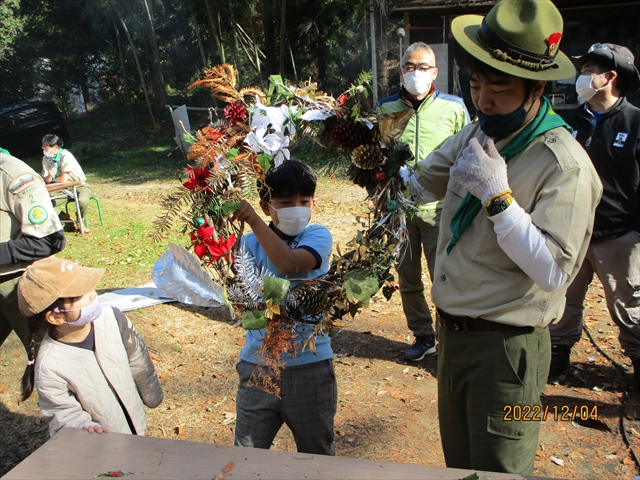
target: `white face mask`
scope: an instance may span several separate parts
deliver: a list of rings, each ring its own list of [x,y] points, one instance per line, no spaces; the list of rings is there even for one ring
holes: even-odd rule
[[[72,322],[65,322],[69,325],[76,327],[80,327],[92,322],[98,318],[102,313],[102,307],[99,298],[96,296],[92,302],[86,306],[80,309],[76,309],[62,310],[57,307],[53,310],[58,313],[65,312],[71,312],[80,311],[80,316],[76,321]]]
[[[421,72],[418,70],[411,72],[403,73],[403,86],[409,93],[416,96],[420,96],[429,91],[432,84],[432,75],[431,71]]]
[[[305,229],[309,222],[311,214],[311,207],[292,207],[277,209],[271,206],[270,207],[278,213],[278,224],[275,224],[279,230],[286,235],[291,236],[296,236]]]
[[[606,71],[605,73],[598,75],[594,76],[588,75],[580,75],[576,81],[576,90],[577,94],[587,102],[599,91],[605,88],[606,85],[600,88],[596,89],[592,87],[592,79],[605,75]]]

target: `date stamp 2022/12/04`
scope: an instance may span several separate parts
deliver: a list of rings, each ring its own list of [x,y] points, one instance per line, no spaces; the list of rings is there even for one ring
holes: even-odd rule
[[[504,413],[503,418],[504,421],[545,421],[550,418],[555,421],[594,420],[598,420],[598,405],[505,405],[503,409]]]

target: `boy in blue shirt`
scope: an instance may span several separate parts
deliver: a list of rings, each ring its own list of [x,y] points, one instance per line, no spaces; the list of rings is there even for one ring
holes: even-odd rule
[[[318,336],[315,341],[316,350],[313,354],[308,347],[302,353],[302,344],[312,331],[314,325],[301,323],[297,328],[297,355],[283,353],[282,358],[285,365],[280,380],[274,381],[280,389],[280,397],[249,385],[252,375],[258,375],[260,360],[257,355],[265,330],[251,330],[247,332],[246,343],[240,354],[240,361],[237,366],[240,381],[236,401],[237,416],[234,443],[238,446],[268,449],[283,423],[287,424],[293,433],[298,451],[312,454],[335,455],[333,424],[337,406],[337,386],[333,363],[333,354],[328,336]],[[308,225],[314,200],[317,179],[312,169],[302,162],[290,160],[269,172],[259,188],[261,210],[273,220],[267,225],[246,200],[232,217],[232,221],[245,221],[254,231],[243,238],[245,250],[254,258],[254,262],[260,271],[266,270],[281,278],[296,280],[317,277],[328,271],[332,240],[330,231],[321,225]]]

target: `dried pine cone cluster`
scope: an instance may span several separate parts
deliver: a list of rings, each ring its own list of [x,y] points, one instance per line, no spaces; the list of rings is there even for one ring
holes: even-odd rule
[[[325,289],[311,285],[307,285],[293,291],[294,296],[299,306],[307,313],[312,315],[321,313],[325,311],[330,307],[331,303],[330,299]]]
[[[368,190],[374,189],[377,184],[376,175],[376,170],[372,169],[364,169],[358,168],[353,162],[348,168],[346,174],[348,179],[358,186],[365,188]]]
[[[372,133],[366,126],[359,122],[357,123],[344,123],[335,127],[331,132],[331,137],[334,143],[340,148],[349,151],[356,149],[357,147],[371,143],[372,139]]]
[[[373,169],[383,164],[385,160],[385,158],[378,146],[370,144],[368,145],[362,145],[353,150],[352,155],[353,164],[362,169]]]

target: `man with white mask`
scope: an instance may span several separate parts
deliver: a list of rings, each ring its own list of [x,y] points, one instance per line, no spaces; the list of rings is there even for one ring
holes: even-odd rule
[[[403,56],[399,72],[403,87],[398,94],[382,99],[377,109],[378,113],[390,113],[413,109],[415,113],[410,120],[400,140],[409,144],[415,161],[422,160],[431,152],[439,147],[446,139],[460,130],[469,122],[469,115],[461,98],[436,91],[434,83],[438,73],[434,53],[430,46],[420,41],[409,46]],[[418,210],[407,222],[410,246],[398,270],[401,297],[408,326],[415,336],[414,344],[404,351],[404,359],[411,361],[420,361],[427,355],[435,353],[435,333],[432,315],[426,300],[422,280],[421,251],[424,251],[430,276],[432,280],[439,229],[439,222],[443,201],[418,205]]]
[[[640,90],[640,76],[634,64],[634,57],[625,46],[595,43],[579,60],[582,65],[576,84],[577,94],[587,102],[566,114],[566,121],[574,130],[574,136],[588,153],[603,185],[603,195],[595,213],[594,229],[585,259],[579,272],[567,291],[564,314],[558,323],[550,326],[552,349],[552,359],[549,377],[552,382],[569,369],[571,347],[581,339],[583,319],[584,300],[594,272],[602,283],[610,315],[620,330],[619,341],[626,355],[632,359],[636,384],[640,385],[640,311],[638,300],[640,289],[640,111],[625,99],[625,94]]]

